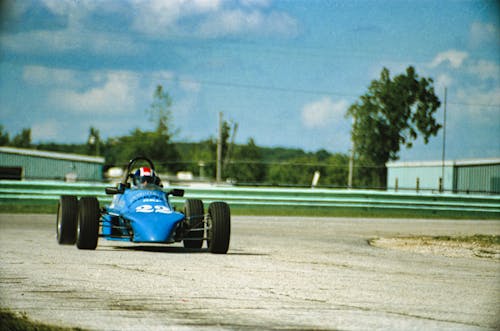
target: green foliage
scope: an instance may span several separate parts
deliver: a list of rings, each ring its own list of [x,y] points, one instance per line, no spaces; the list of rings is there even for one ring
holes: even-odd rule
[[[0,125],[0,146],[4,146],[8,145],[10,141],[9,134],[8,132],[4,131],[4,129],[3,125]]]
[[[229,154],[228,156],[229,150],[229,146],[230,130],[230,126],[228,122],[227,121],[223,121],[222,126],[222,132],[221,136],[222,140],[221,142],[222,148],[222,160],[228,160]]]
[[[223,172],[223,178],[235,180],[237,184],[281,185],[298,186],[310,186],[315,171],[320,171],[321,176],[319,186],[342,187],[347,186],[348,156],[344,154],[332,154],[324,150],[313,153],[307,153],[300,149],[291,149],[280,147],[273,148],[257,146],[251,137],[245,145],[235,144],[232,148],[231,156]],[[216,142],[214,138],[197,143],[174,143],[180,153],[183,170],[191,171],[194,175],[210,179],[215,177],[216,149]],[[200,168],[200,162],[204,164]]]
[[[262,156],[265,162],[279,162],[286,161],[300,157],[309,155],[301,149],[294,148],[274,147],[260,147]]]
[[[86,154],[90,155],[94,155],[98,156],[103,147],[103,143],[100,138],[100,134],[98,130],[94,127],[90,127],[89,133],[89,137],[87,141],[87,149]]]
[[[145,156],[151,158],[156,165],[157,171],[162,172],[170,171],[175,172],[181,169],[179,162],[179,155],[173,144],[163,135],[157,132],[143,131],[139,129],[135,129],[130,135],[121,137],[114,139],[110,139],[106,145],[106,163],[119,166],[126,165],[130,159],[139,156]]]
[[[179,154],[172,142],[171,109],[172,101],[170,95],[165,91],[161,85],[158,85],[153,95],[153,101],[150,108],[145,111],[150,116],[150,120],[156,125],[155,131],[143,131],[138,128],[132,131],[130,135],[109,139],[105,146],[105,157],[108,164],[120,166],[127,164],[130,159],[139,156],[144,156],[150,158],[155,163],[157,172],[170,172],[174,173],[182,168]]]
[[[237,146],[235,149],[233,161],[228,164],[224,172],[225,176],[239,182],[248,183],[258,183],[264,181],[266,174],[266,168],[262,163],[262,157],[259,148],[251,137],[248,141],[247,145]]]
[[[348,109],[347,115],[355,118],[351,134],[355,145],[355,150],[363,168],[358,174],[368,186],[385,186],[385,178],[386,174],[385,163],[391,160],[398,160],[401,145],[411,149],[413,143],[417,138],[419,134],[423,137],[424,143],[428,142],[430,137],[436,135],[441,127],[433,116],[440,106],[440,102],[434,91],[433,80],[429,78],[420,78],[416,73],[414,68],[411,66],[406,69],[406,73],[398,75],[391,79],[389,69],[383,68],[379,80],[372,81],[367,93]]]
[[[215,178],[216,150],[216,142],[212,138],[198,143],[188,143],[178,142],[174,144],[179,153],[183,170],[192,172],[196,176],[204,178]]]
[[[39,150],[48,151],[49,151],[78,154],[85,155],[88,153],[88,145],[86,144],[61,144],[53,142],[48,142],[46,143],[40,143],[35,146],[34,147]]]
[[[156,124],[156,133],[164,137],[168,142],[172,137],[172,114],[171,112],[172,100],[168,92],[164,90],[162,85],[157,85],[157,86],[153,95],[153,101],[149,109],[146,110],[146,112],[150,117],[150,121]]]
[[[68,331],[75,330],[73,331],[83,330],[79,328],[70,328],[54,326],[49,325],[41,323],[31,321],[24,312],[19,314],[10,311],[6,309],[2,308],[0,311],[0,329],[4,330],[13,331]]]
[[[11,146],[16,147],[23,148],[27,148],[31,147],[31,129],[29,128],[23,128],[21,132],[15,136],[14,137],[10,143]]]
[[[347,187],[348,165],[348,156],[343,154],[331,154],[321,149],[320,151],[295,157],[283,162],[273,163],[269,166],[266,181],[275,185],[285,184],[297,186],[310,186],[315,172],[319,171],[321,176],[319,182],[320,186],[341,187]]]

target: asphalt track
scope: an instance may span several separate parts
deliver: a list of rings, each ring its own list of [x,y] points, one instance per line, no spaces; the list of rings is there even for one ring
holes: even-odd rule
[[[138,246],[101,240],[96,251],[81,251],[72,246],[59,246],[55,241],[55,215],[14,215],[0,214],[0,306],[26,313],[30,318],[52,324],[99,330],[247,330],[261,329],[300,330],[490,330],[500,329],[500,263],[498,259],[449,257],[373,247],[366,242],[371,238],[413,235],[443,235],[500,234],[500,221],[401,220],[277,217],[233,217],[231,245],[227,255],[214,255],[207,252],[187,252],[179,246]]]

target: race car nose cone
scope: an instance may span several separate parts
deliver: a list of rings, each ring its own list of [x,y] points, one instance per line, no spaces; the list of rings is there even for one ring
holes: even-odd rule
[[[143,213],[135,213],[131,213],[126,216],[131,222],[132,229],[134,234],[133,238],[133,242],[167,243],[172,241],[178,223],[185,217],[179,213],[162,214],[160,213],[151,213],[146,215]]]

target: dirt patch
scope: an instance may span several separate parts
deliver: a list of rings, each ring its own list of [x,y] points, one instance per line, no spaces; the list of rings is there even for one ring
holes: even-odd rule
[[[434,236],[403,237],[387,238],[374,238],[369,241],[370,245],[383,248],[396,249],[424,254],[430,254],[441,255],[451,257],[460,257],[487,258],[500,260],[500,236],[478,235],[466,237]]]

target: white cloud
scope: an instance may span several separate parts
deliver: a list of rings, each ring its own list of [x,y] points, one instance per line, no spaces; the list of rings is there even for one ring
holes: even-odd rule
[[[59,17],[64,24],[53,28],[30,29],[23,32],[11,33],[4,33],[0,35],[1,44],[4,49],[21,53],[50,54],[83,51],[93,54],[129,55],[136,54],[146,46],[141,42],[135,41],[127,35],[122,33],[113,33],[101,30],[97,31],[91,27],[91,18],[94,12],[102,12],[104,4],[93,1],[73,1],[46,0],[31,5],[35,7],[44,6],[46,10]],[[19,15],[24,14],[30,9],[27,5],[26,8],[18,9]]]
[[[127,72],[106,72],[103,86],[94,87],[82,92],[71,89],[58,89],[51,92],[49,98],[51,104],[56,105],[60,108],[69,110],[73,112],[94,114],[92,113],[132,113],[136,108],[136,94],[139,88],[139,83],[138,79],[133,73]]]
[[[240,3],[245,6],[251,7],[256,6],[261,7],[265,7],[269,6],[270,2],[270,0],[240,0]]]
[[[226,8],[223,1],[197,0],[156,0],[152,1],[138,1],[134,2],[136,14],[132,26],[134,30],[147,34],[153,37],[178,36],[190,36],[206,38],[213,38],[231,35],[251,34],[268,35],[295,35],[297,28],[297,23],[293,18],[283,12],[265,12],[261,9],[267,6],[267,1],[243,1],[240,8],[234,7]],[[181,20],[195,18],[195,24],[185,25]]]
[[[247,11],[238,9],[234,10],[228,10],[222,11],[210,17],[200,25],[199,34],[205,37],[218,37],[228,35],[246,35],[250,34],[267,35],[292,35],[296,34],[297,28],[297,24],[295,20],[286,14],[278,12],[264,13],[257,10]]]
[[[155,74],[159,79],[163,80],[172,81],[175,77],[175,73],[171,71],[160,71]]]
[[[334,103],[329,97],[325,97],[317,101],[305,105],[302,109],[302,117],[303,125],[308,128],[318,128],[327,126],[337,122],[345,122],[346,120],[344,116],[349,104],[346,100],[341,100]]]
[[[181,77],[179,80],[179,87],[183,90],[187,92],[195,92],[195,93],[199,92],[201,88],[201,84],[196,80],[188,77]]]
[[[42,66],[31,65],[29,66],[25,66],[23,70],[23,80],[31,84],[41,85],[48,86],[63,86],[67,87],[76,85],[78,81],[76,78],[76,72],[72,70],[55,68],[51,68]]]
[[[53,119],[48,120],[43,122],[38,123],[34,123],[31,127],[32,141],[43,141],[54,140],[60,137],[60,133],[61,123],[60,123]]]
[[[451,66],[453,68],[459,68],[467,57],[469,56],[467,52],[460,51],[454,50],[447,50],[449,51],[442,52],[436,55],[436,56],[429,66],[432,68],[434,68],[440,65],[445,62],[448,62]]]
[[[71,19],[77,19],[80,17],[85,16],[88,12],[93,10],[96,6],[96,3],[92,1],[72,1],[50,0],[43,0],[42,2],[46,8],[54,14],[63,16],[67,16]]]
[[[471,110],[483,111],[480,105],[495,106],[497,107],[484,107],[491,110],[488,110],[497,114],[497,121],[500,121],[500,111],[497,106],[500,105],[500,87],[498,87],[484,91],[477,87],[473,88],[463,89],[457,91],[458,102],[465,106],[470,105],[475,105],[474,107],[470,107]]]
[[[500,66],[496,63],[489,61],[484,60],[480,60],[468,66],[468,71],[473,74],[478,76],[482,79],[489,79],[489,78],[497,80],[500,79]]]
[[[152,35],[169,35],[178,33],[179,28],[176,23],[181,19],[189,16],[206,14],[219,9],[221,5],[221,0],[156,0],[146,1],[138,0],[133,2],[134,11],[135,13],[132,28],[137,31]]]
[[[145,47],[143,44],[133,41],[127,36],[109,33],[101,33],[85,31],[78,29],[65,29],[56,31],[48,30],[41,30],[12,34],[2,34],[0,37],[2,47],[8,50],[21,53],[35,53],[39,55],[80,51],[90,52],[90,54],[131,55],[136,54]]]
[[[440,74],[435,81],[435,84],[436,86],[439,90],[445,88],[445,87],[449,87],[453,84],[454,80],[447,74]]]
[[[500,29],[495,25],[490,23],[474,22],[471,26],[469,36],[471,45],[475,47],[483,46],[488,44],[499,45],[500,41]]]
[[[153,38],[163,39],[171,37],[185,37],[214,38],[223,36],[246,35],[283,35],[287,36],[296,34],[297,22],[286,13],[266,10],[266,2],[257,0],[233,4],[229,4],[220,0],[166,0],[134,1],[124,9],[117,10],[105,2],[44,0],[41,4],[53,14],[58,16],[64,24],[52,29],[34,29],[22,32],[0,34],[0,42],[5,50],[22,53],[51,54],[85,51],[97,55],[107,54],[112,55],[136,55],[144,51],[147,46],[146,41],[118,31],[127,31],[134,30]],[[129,26],[124,26],[114,32],[93,28],[92,23],[94,13],[103,13],[107,15],[120,15],[131,12]],[[29,7],[18,7],[18,15],[25,14]]]

